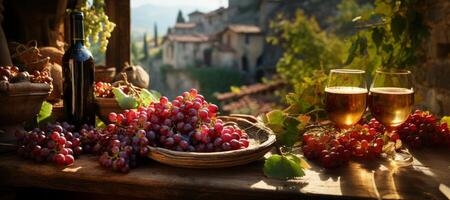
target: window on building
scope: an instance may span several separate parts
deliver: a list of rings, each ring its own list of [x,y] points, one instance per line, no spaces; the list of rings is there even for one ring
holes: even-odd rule
[[[231,46],[231,35],[229,34],[227,34],[227,39],[226,44],[229,46]]]
[[[246,45],[250,44],[250,35],[249,34],[245,34],[245,44],[248,44]]]

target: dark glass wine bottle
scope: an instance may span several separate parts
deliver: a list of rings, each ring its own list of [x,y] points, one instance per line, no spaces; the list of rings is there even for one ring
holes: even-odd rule
[[[71,44],[69,48],[65,53],[63,57],[63,75],[64,79],[63,88],[64,112],[65,118],[68,122],[77,126],[84,124],[95,125],[95,108],[93,91],[94,75],[94,61],[91,53],[84,45],[83,13],[79,12],[73,12],[70,14],[71,26]]]

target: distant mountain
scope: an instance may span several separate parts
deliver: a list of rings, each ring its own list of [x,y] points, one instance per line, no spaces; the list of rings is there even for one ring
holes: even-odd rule
[[[161,36],[166,35],[167,29],[175,24],[177,14],[179,9],[181,9],[183,13],[186,20],[187,20],[187,14],[196,10],[198,10],[194,7],[182,7],[182,8],[174,6],[161,6],[149,4],[146,4],[138,7],[132,8],[131,13],[131,29],[133,37],[140,37],[145,31],[151,38],[153,35],[153,26],[156,21],[158,28],[158,35]]]

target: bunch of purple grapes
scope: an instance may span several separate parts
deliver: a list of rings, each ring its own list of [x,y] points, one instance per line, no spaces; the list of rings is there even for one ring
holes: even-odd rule
[[[85,141],[92,141],[85,148],[101,154],[99,161],[102,166],[118,171],[125,172],[136,166],[137,160],[141,157],[147,157],[149,150],[149,146],[157,146],[179,151],[209,152],[234,150],[248,147],[249,143],[247,134],[242,130],[235,126],[225,126],[221,120],[216,118],[218,110],[218,107],[205,101],[204,97],[198,93],[196,89],[192,89],[188,92],[184,92],[181,96],[176,97],[173,101],[169,101],[167,97],[161,97],[159,101],[153,103],[147,107],[141,107],[136,110],[126,110],[121,114],[110,113],[109,120],[114,123],[108,125],[105,129],[94,131],[87,131],[81,130],[83,138],[92,138]]]
[[[43,129],[36,128],[29,132],[16,132],[16,136],[18,144],[18,154],[26,158],[32,159],[38,162],[43,162],[47,161],[56,163],[58,165],[69,165],[73,163],[75,157],[81,154],[83,150],[81,146],[80,135],[74,131],[74,126],[64,122],[64,123],[49,124]]]

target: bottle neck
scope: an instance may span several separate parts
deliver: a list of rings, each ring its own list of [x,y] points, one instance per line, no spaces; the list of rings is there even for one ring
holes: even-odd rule
[[[72,18],[71,21],[71,41],[72,45],[78,44],[82,43],[80,44],[84,45],[84,32],[83,19],[81,18]]]

